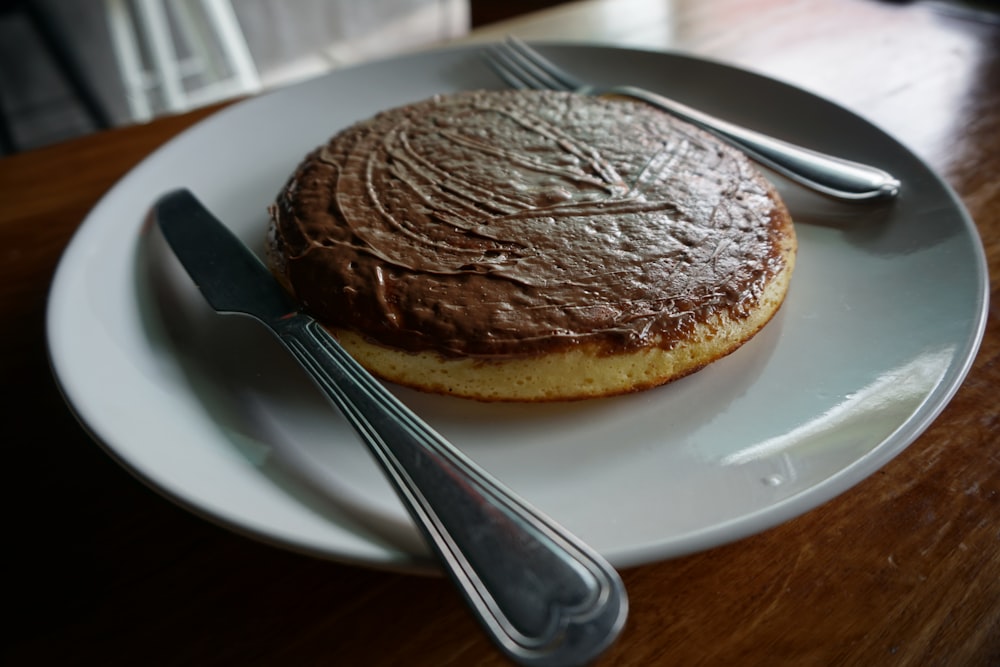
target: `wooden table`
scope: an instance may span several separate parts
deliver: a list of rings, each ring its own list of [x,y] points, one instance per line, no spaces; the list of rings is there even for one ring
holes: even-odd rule
[[[5,491],[6,564],[4,658],[10,665],[505,665],[478,629],[450,585],[443,579],[382,573],[297,555],[232,534],[171,504],[132,478],[92,442],[64,405],[49,372],[43,336],[44,306],[52,272],[74,229],[108,188],[154,148],[213,111],[209,109],[97,135],[0,160],[0,310],[5,316],[0,357],[6,386]],[[631,614],[622,638],[600,662],[606,665],[1000,665],[1000,461],[997,389],[1000,385],[1000,312],[993,306],[982,348],[963,387],[927,432],[881,471],[833,501],[763,534],[692,556],[626,570],[623,575],[631,596]],[[720,0],[704,2],[593,0],[549,10],[477,32],[470,40],[492,39],[511,31],[525,38],[567,39],[692,52],[764,73],[828,97],[887,129],[938,170],[960,195],[980,229],[992,271],[991,293],[996,304],[1000,266],[1000,23],[951,12],[943,5],[846,0]]]

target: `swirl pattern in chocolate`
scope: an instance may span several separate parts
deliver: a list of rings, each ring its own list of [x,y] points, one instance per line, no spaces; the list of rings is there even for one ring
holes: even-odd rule
[[[722,312],[739,319],[752,307],[768,279],[783,269],[788,215],[774,191],[744,155],[691,126],[638,102],[545,91],[477,91],[445,95],[381,113],[345,130],[305,158],[271,207],[273,263],[307,310],[327,326],[348,328],[391,348],[465,357],[506,358],[564,350],[585,342],[596,344],[603,354],[653,347],[669,348],[696,324]]]

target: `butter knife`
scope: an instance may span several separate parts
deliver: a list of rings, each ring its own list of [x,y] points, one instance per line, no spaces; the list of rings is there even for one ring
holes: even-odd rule
[[[516,663],[526,665],[584,665],[610,647],[624,625],[628,604],[624,585],[616,570],[591,548],[501,484],[432,429],[363,369],[317,321],[304,312],[277,282],[261,261],[186,188],[165,193],[153,204],[153,217],[166,240],[208,303],[219,313],[248,315],[266,326],[296,359],[333,404],[340,409],[379,464],[445,570],[461,592],[474,615],[500,650]]]

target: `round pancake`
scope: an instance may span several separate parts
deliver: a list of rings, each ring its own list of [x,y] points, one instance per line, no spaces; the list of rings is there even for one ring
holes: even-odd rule
[[[776,191],[745,155],[704,132],[640,102],[549,91],[476,91],[443,95],[380,113],[341,132],[306,156],[275,199],[268,234],[268,264],[285,286],[365,367],[382,378],[427,391],[486,400],[529,401],[578,399],[619,394],[660,385],[688,374],[737,349],[768,322],[784,300],[795,261],[796,239],[792,220]]]

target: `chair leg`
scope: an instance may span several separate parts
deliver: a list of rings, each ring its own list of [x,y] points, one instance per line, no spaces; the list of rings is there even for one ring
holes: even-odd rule
[[[24,2],[23,6],[33,26],[49,50],[61,72],[96,127],[103,130],[112,126],[110,115],[89,82],[86,74],[79,65],[75,54],[70,51],[66,37],[60,27],[39,2]]]
[[[166,10],[161,0],[138,0],[136,7],[140,25],[147,38],[153,67],[157,77],[157,81],[160,86],[167,111],[172,113],[187,110],[186,97],[176,51],[171,35]]]
[[[244,36],[230,2],[221,0],[203,0],[203,5],[212,26],[220,41],[225,56],[242,93],[255,93],[260,91],[261,85],[258,73]]]

